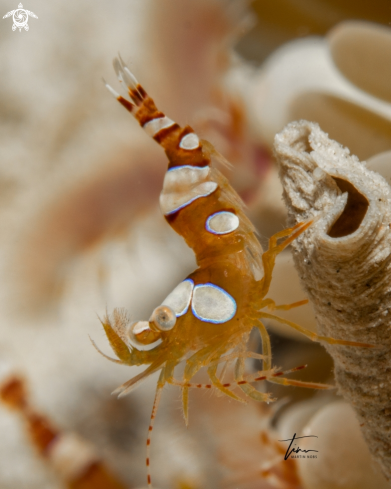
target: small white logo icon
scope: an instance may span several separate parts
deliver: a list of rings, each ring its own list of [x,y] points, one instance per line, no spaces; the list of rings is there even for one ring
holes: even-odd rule
[[[28,21],[28,17],[30,16],[38,19],[38,17],[32,12],[28,10],[23,9],[23,4],[19,2],[18,9],[9,12],[3,16],[3,20],[8,17],[13,16],[13,22],[12,30],[14,31],[18,28],[21,33],[22,27],[27,31],[29,30]]]

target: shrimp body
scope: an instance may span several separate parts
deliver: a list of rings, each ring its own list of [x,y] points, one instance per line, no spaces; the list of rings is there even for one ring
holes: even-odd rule
[[[182,387],[184,418],[188,421],[188,391],[189,387],[208,388],[214,387],[236,400],[244,401],[231,390],[237,386],[248,396],[259,401],[271,401],[271,395],[257,390],[251,383],[262,380],[288,385],[316,388],[330,388],[325,385],[298,381],[282,377],[283,373],[273,369],[269,335],[260,319],[273,318],[294,328],[314,340],[346,345],[358,345],[357,343],[318,336],[296,324],[268,313],[265,309],[289,309],[303,304],[308,301],[277,307],[273,300],[266,298],[270,286],[275,259],[279,253],[310,226],[311,222],[300,223],[273,236],[269,242],[269,248],[264,254],[255,234],[255,229],[245,214],[241,199],[223,175],[213,164],[215,160],[224,160],[209,142],[200,140],[190,126],[181,127],[162,113],[120,59],[113,62],[120,82],[126,86],[131,101],[115,92],[111,86],[106,85],[115,98],[133,115],[148,134],[164,148],[169,162],[160,198],[160,207],[166,220],[194,251],[198,268],[178,285],[155,310],[149,320],[130,324],[125,313],[115,310],[113,316],[102,321],[105,331],[118,359],[113,361],[128,365],[148,365],[147,369],[113,391],[123,397],[154,372],[160,371],[147,444],[149,450],[151,432],[162,389],[167,382]],[[219,363],[235,361],[235,379],[230,383],[222,383],[217,372]],[[247,351],[247,341],[254,326],[259,329],[262,340],[262,355]],[[254,375],[244,375],[244,361],[249,357],[262,359],[263,370]],[[202,367],[206,367],[212,384],[191,384],[191,379]],[[174,378],[175,367],[182,361],[186,362],[182,380]],[[158,339],[160,344],[149,350],[142,350],[138,345],[153,345]],[[148,485],[152,485],[148,471]],[[146,463],[149,469],[149,452]],[[286,239],[278,244],[280,238]]]

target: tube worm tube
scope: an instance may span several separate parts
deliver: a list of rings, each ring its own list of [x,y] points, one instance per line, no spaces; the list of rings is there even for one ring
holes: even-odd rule
[[[325,345],[334,360],[336,381],[340,392],[354,407],[370,450],[379,462],[386,477],[391,478],[391,293],[391,188],[383,177],[370,170],[344,147],[332,140],[314,123],[301,121],[290,123],[275,139],[275,151],[279,164],[284,199],[287,207],[290,224],[315,218],[314,224],[292,244],[294,261],[315,313],[320,335],[378,345],[374,348],[365,348]]]

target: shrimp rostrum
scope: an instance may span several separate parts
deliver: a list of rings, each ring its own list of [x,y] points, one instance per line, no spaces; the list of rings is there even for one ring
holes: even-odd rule
[[[118,358],[117,363],[128,365],[148,365],[146,369],[118,388],[115,392],[122,396],[130,392],[152,373],[160,371],[147,444],[149,450],[151,430],[164,384],[175,384],[182,389],[184,419],[188,420],[188,388],[215,388],[232,398],[244,401],[233,389],[237,387],[252,399],[268,402],[272,400],[270,394],[257,390],[253,384],[260,380],[287,385],[315,388],[329,388],[324,384],[308,383],[286,378],[285,374],[301,367],[285,372],[277,371],[272,365],[272,356],[269,336],[262,320],[273,319],[290,326],[315,341],[324,341],[338,345],[369,346],[352,342],[319,336],[290,321],[278,317],[266,310],[291,309],[308,301],[279,306],[267,296],[271,282],[276,256],[311,225],[311,221],[304,222],[276,234],[269,241],[269,248],[264,254],[255,234],[255,229],[245,214],[241,199],[223,175],[212,163],[223,159],[209,143],[200,139],[190,126],[181,127],[162,113],[128,69],[121,59],[115,59],[114,66],[118,77],[129,95],[129,99],[121,96],[111,86],[106,85],[115,98],[136,118],[141,126],[164,150],[169,160],[160,197],[160,206],[165,218],[175,231],[183,237],[196,256],[198,268],[180,283],[153,312],[148,321],[129,322],[125,312],[117,310],[102,322],[111,345]],[[246,351],[252,328],[258,328],[262,341],[262,354]],[[223,384],[218,368],[222,362],[235,362],[233,381]],[[257,358],[263,361],[263,370],[251,375],[245,375],[245,358]],[[193,376],[203,367],[207,368],[210,384],[191,383]],[[175,366],[185,361],[183,377],[179,380],[174,377]],[[155,343],[156,347],[148,349],[141,348]]]

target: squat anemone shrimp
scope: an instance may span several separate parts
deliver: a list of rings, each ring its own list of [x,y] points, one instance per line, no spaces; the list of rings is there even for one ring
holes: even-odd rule
[[[116,395],[123,396],[129,393],[154,372],[160,371],[147,439],[147,469],[148,487],[152,488],[150,470],[150,451],[151,435],[163,387],[167,384],[178,385],[182,390],[182,400],[185,423],[188,424],[188,400],[189,388],[215,388],[237,401],[246,402],[231,389],[238,386],[249,398],[264,402],[274,401],[270,394],[258,391],[251,383],[262,381],[309,388],[328,389],[328,385],[289,379],[284,375],[305,367],[297,367],[284,372],[273,368],[270,338],[261,319],[273,319],[290,326],[311,339],[339,345],[367,347],[371,345],[320,336],[290,321],[278,317],[264,310],[287,310],[305,304],[306,300],[291,304],[278,306],[267,296],[270,286],[276,257],[281,252],[311,225],[313,221],[301,222],[270,237],[268,250],[263,253],[254,228],[244,212],[244,204],[224,176],[212,163],[226,161],[209,142],[199,139],[190,126],[181,127],[158,109],[153,101],[120,58],[114,60],[114,68],[120,82],[126,89],[130,99],[123,97],[107,84],[107,89],[137,120],[146,132],[163,147],[169,161],[160,198],[160,207],[166,220],[195,253],[198,268],[176,287],[153,312],[149,320],[131,323],[125,311],[117,310],[102,321],[108,339],[118,359],[107,358],[117,363],[127,365],[149,365],[146,369],[115,390]],[[258,328],[262,341],[262,355],[246,349],[252,328]],[[245,375],[245,358],[254,358],[263,361],[263,370],[251,375]],[[234,381],[222,383],[222,372],[218,373],[219,364],[226,362],[224,368],[235,360]],[[211,384],[197,384],[190,381],[202,367],[206,367]],[[179,381],[174,376],[175,369],[181,362],[185,362],[183,377]]]

